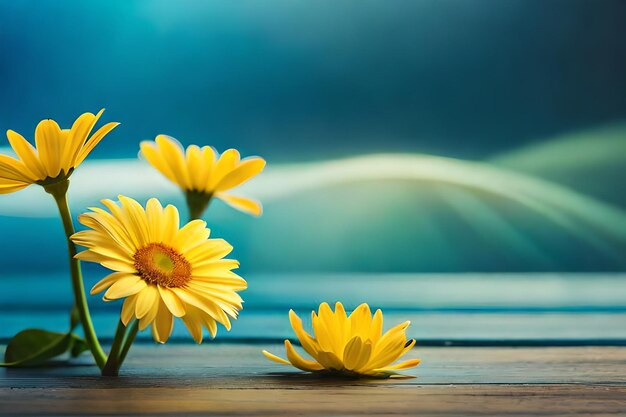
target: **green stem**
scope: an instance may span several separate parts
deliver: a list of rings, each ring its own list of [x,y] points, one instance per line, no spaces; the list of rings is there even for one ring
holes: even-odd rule
[[[128,334],[126,334],[127,327],[120,321],[118,324],[113,342],[106,365],[102,370],[102,376],[118,376],[119,371],[136,336],[138,329],[138,321],[134,321],[132,325],[128,329]]]
[[[121,365],[119,361],[120,353],[122,349],[125,336],[126,332],[126,327],[121,320],[118,323],[112,345],[109,354],[108,358],[105,365],[102,369],[102,376],[117,376]]]
[[[106,356],[99,343],[91,319],[85,293],[80,264],[79,260],[75,259],[77,252],[75,245],[70,238],[75,232],[67,200],[67,190],[69,186],[69,180],[64,180],[54,183],[45,185],[44,189],[53,196],[57,205],[63,224],[66,236],[73,290],[75,299],[75,303],[87,343],[97,365],[102,369],[106,362]]]
[[[200,219],[207,208],[212,197],[212,195],[204,192],[190,190],[186,192],[186,200],[189,212],[189,221]]]
[[[127,355],[129,350],[133,343],[137,334],[139,322],[135,321],[130,328],[120,355],[119,362],[121,366]]]

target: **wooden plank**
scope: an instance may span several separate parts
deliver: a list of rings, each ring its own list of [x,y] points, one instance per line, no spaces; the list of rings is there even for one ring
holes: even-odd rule
[[[148,415],[190,415],[295,416],[408,415],[431,416],[543,416],[554,415],[617,416],[626,414],[626,387],[582,386],[489,386],[481,385],[453,386],[420,386],[385,389],[364,386],[330,387],[311,387],[306,390],[293,390],[288,387],[271,390],[173,387],[163,388],[132,388],[44,390],[28,389],[0,392],[1,408],[8,415]]]
[[[279,345],[267,346],[209,343],[201,346],[179,345],[135,345],[120,378],[101,378],[85,356],[76,366],[32,369],[0,369],[0,413],[4,415],[73,415],[82,414],[175,415],[186,414],[209,415],[457,415],[462,416],[545,415],[626,415],[626,349],[605,347],[539,348],[419,348],[410,353],[409,357],[422,357],[423,363],[413,372],[418,378],[395,380],[346,380],[312,377],[268,361],[259,354],[263,347],[282,355],[283,348]]]
[[[417,377],[412,379],[373,381],[368,384],[399,385],[468,384],[498,383],[504,384],[626,384],[626,348],[593,347],[540,348],[418,348],[407,354],[407,358],[422,358],[422,365],[407,372]],[[171,386],[171,382],[203,387],[209,382],[217,380],[220,387],[244,388],[271,388],[283,386],[285,379],[294,382],[295,389],[318,381],[298,375],[295,369],[269,361],[260,353],[261,349],[267,349],[276,354],[284,357],[284,345],[249,345],[218,343],[199,345],[140,345],[133,346],[120,378],[126,386],[140,387],[149,386]],[[51,387],[82,387],[83,379],[96,386],[109,387],[112,380],[99,378],[97,369],[89,364],[89,358],[85,353],[76,366],[67,367],[14,369],[0,368],[0,387],[24,388]],[[340,385],[352,382],[339,381]]]

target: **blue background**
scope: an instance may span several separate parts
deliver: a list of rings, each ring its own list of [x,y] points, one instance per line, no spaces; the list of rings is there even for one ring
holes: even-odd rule
[[[243,275],[250,280],[249,313],[280,312],[280,318],[293,300],[304,310],[323,300],[344,299],[353,307],[362,300],[397,309],[517,308],[521,311],[596,309],[623,312],[622,275],[535,275],[539,272],[620,272],[626,270],[626,42],[626,3],[622,1],[541,0],[299,1],[46,1],[0,0],[0,130],[13,129],[31,139],[38,120],[51,117],[67,128],[80,113],[108,108],[101,120],[122,122],[74,173],[70,197],[74,215],[121,192],[145,202],[151,195],[185,209],[181,193],[136,156],[140,142],[164,132],[187,144],[212,145],[221,151],[234,146],[244,155],[262,155],[269,168],[240,192],[263,200],[266,213],[255,219],[215,202],[205,216],[215,236],[231,241]],[[33,316],[49,315],[53,328],[63,328],[70,297],[62,229],[51,199],[37,186],[0,198],[0,279],[5,289],[0,298],[6,336],[31,323]],[[107,271],[89,264],[85,268],[89,286]],[[464,285],[453,275],[424,277],[415,273],[471,273]],[[526,272],[532,275],[506,275],[501,288],[486,273]],[[255,321],[241,324],[250,337],[260,334]],[[607,335],[605,316],[588,325]],[[431,323],[434,333],[451,319],[445,315]],[[441,338],[467,328],[463,320]],[[556,324],[544,334],[569,327]],[[96,312],[104,304],[92,297]],[[301,296],[315,289],[308,302]],[[117,303],[106,307],[117,315]],[[115,319],[97,319],[113,326]],[[5,140],[1,152],[11,153]],[[21,303],[25,292],[32,303]]]
[[[397,1],[391,5],[378,1],[316,2],[288,1],[241,2],[165,1],[65,1],[0,1],[0,129],[13,129],[30,138],[39,119],[52,117],[66,127],[81,113],[107,107],[103,120],[123,122],[92,154],[88,161],[136,157],[139,142],[164,132],[187,144],[211,144],[221,151],[234,146],[245,155],[261,154],[279,178],[263,189],[282,188],[280,167],[290,164],[385,153],[410,155],[427,154],[468,160],[556,184],[610,208],[616,221],[592,214],[608,228],[621,220],[626,201],[623,178],[626,143],[626,84],[625,3],[618,1]],[[576,234],[517,203],[451,185],[401,179],[370,178],[379,168],[373,161],[367,179],[336,185],[325,184],[275,201],[267,198],[265,218],[253,220],[215,204],[206,216],[216,233],[232,241],[245,269],[268,271],[450,272],[477,271],[609,271],[624,270],[624,232],[609,237],[593,228]],[[21,201],[17,195],[0,196],[0,227],[8,237],[3,245],[17,249],[0,253],[5,270],[22,268],[30,248],[47,247],[28,268],[61,268],[62,236],[52,207],[30,219],[27,207],[49,204],[44,197]],[[166,202],[183,203],[176,191],[163,183],[148,194],[140,186],[123,188],[124,174],[118,174],[119,191],[144,201],[154,194]],[[114,183],[87,201],[72,198],[75,213],[103,197],[116,198]],[[91,180],[94,190],[108,181],[101,177]],[[257,193],[253,182],[247,194],[263,198],[266,193]],[[121,171],[112,161],[110,171]]]

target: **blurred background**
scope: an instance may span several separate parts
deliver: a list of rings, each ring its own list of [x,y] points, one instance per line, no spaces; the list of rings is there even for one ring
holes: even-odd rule
[[[0,130],[14,129],[31,140],[38,120],[51,117],[67,128],[80,113],[107,108],[101,120],[121,122],[72,177],[71,206],[75,215],[121,193],[144,202],[152,195],[183,208],[182,194],[137,156],[139,143],[164,132],[185,144],[212,145],[221,152],[233,146],[245,156],[260,155],[268,160],[267,171],[241,188],[241,194],[261,199],[266,212],[254,219],[215,201],[205,216],[214,235],[231,241],[248,282],[246,310],[228,338],[283,337],[288,307],[309,309],[322,300],[366,301],[418,320],[419,339],[517,339],[626,340],[626,281],[621,273],[626,269],[626,6],[625,1],[559,0],[454,0],[313,2],[270,0],[264,2],[17,0],[0,2]],[[64,328],[66,319],[61,313],[71,302],[62,228],[51,199],[37,186],[0,198],[0,279],[5,289],[0,297],[1,337],[7,337],[45,314],[50,327]],[[113,328],[119,305],[91,299],[105,333]],[[88,286],[106,272],[89,264],[86,268]],[[11,153],[6,140],[1,140],[1,153]]]

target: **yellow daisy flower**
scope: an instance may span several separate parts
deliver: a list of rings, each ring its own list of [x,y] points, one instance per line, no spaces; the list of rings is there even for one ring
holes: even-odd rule
[[[200,147],[192,145],[185,150],[175,139],[165,135],[158,135],[154,141],[145,141],[140,144],[141,152],[148,162],[170,180],[176,184],[185,192],[192,218],[199,218],[205,210],[213,196],[217,197],[236,209],[258,216],[262,214],[262,206],[258,201],[244,197],[232,195],[228,191],[246,182],[261,172],[265,166],[265,160],[259,157],[252,157],[241,160],[239,152],[234,149],[229,149],[219,156],[213,148],[208,146]]]
[[[19,159],[12,158],[6,155],[0,155],[0,194],[5,194],[17,191],[33,184],[45,185],[66,179],[70,176],[75,168],[80,165],[87,156],[102,139],[107,134],[120,123],[113,122],[107,123],[90,136],[91,132],[104,110],[103,108],[97,115],[90,113],[84,113],[76,120],[70,129],[61,129],[55,121],[50,119],[42,120],[37,126],[35,132],[35,148],[20,134],[12,130],[7,131],[8,141]]]
[[[409,351],[416,342],[412,339],[407,341],[405,331],[411,322],[405,322],[394,327],[384,334],[382,333],[383,315],[379,308],[372,317],[369,306],[364,303],[357,307],[348,317],[342,304],[337,301],[334,313],[326,302],[319,306],[319,313],[312,312],[312,322],[314,337],[307,333],[303,328],[301,319],[290,309],[289,316],[292,327],[304,350],[315,360],[311,361],[300,356],[295,350],[289,340],[284,340],[288,361],[264,350],[263,354],[268,358],[279,363],[293,366],[304,371],[346,375],[351,376],[361,376],[382,378],[397,375],[395,371],[414,367],[421,363],[419,359],[409,360],[392,365],[392,363]]]
[[[91,212],[79,216],[80,223],[92,229],[75,233],[72,237],[74,243],[89,248],[75,256],[80,260],[96,262],[116,272],[109,275],[96,284],[91,291],[92,295],[105,290],[104,301],[125,298],[121,313],[121,319],[125,326],[134,318],[138,319],[140,331],[152,324],[152,335],[157,342],[165,343],[171,334],[173,326],[173,317],[181,317],[195,341],[201,343],[203,326],[208,329],[213,338],[217,330],[216,321],[230,331],[231,324],[229,318],[236,319],[243,302],[237,291],[247,288],[247,281],[231,271],[239,266],[238,260],[222,259],[232,251],[232,246],[222,239],[209,239],[210,232],[204,221],[194,220],[179,228],[179,212],[172,204],[164,208],[157,199],[151,198],[144,209],[136,200],[119,195],[119,204],[110,200],[101,200],[109,211],[98,208],[90,208]]]

